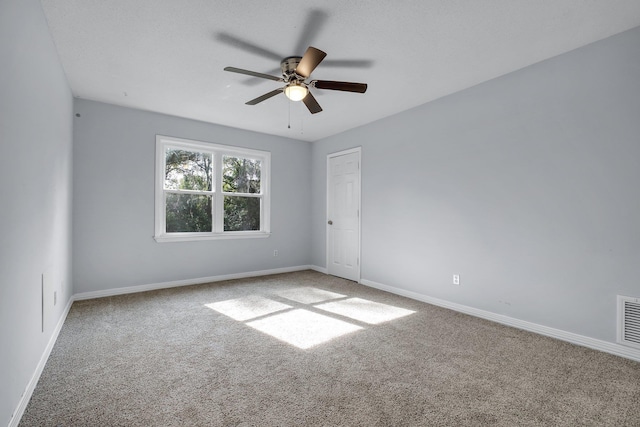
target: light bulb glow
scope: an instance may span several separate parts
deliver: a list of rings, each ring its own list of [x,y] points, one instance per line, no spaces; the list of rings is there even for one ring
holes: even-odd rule
[[[303,99],[307,96],[308,92],[308,88],[306,86],[296,83],[292,83],[285,88],[285,95],[292,101],[299,101]]]

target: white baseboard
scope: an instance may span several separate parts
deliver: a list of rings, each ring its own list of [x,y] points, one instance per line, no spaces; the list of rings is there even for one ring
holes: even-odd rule
[[[315,265],[311,265],[310,264],[309,269],[325,274],[328,274],[328,269],[323,267],[320,267]]]
[[[313,266],[307,265],[273,269],[231,274],[197,278],[133,286],[97,291],[78,293],[74,295],[74,301],[83,300],[148,291],[162,289],[221,281],[278,274],[313,269]]]
[[[360,283],[367,286],[410,298],[416,300],[467,314],[513,327],[558,339],[574,344],[608,353],[636,361],[640,361],[640,350],[631,348],[618,344],[584,336],[570,332],[541,325],[499,314],[431,297],[411,291],[382,284],[366,279],[361,279]]]
[[[42,355],[30,380],[9,422],[8,427],[17,427],[31,398],[56,341],[69,312],[75,297],[72,296],[69,300],[55,327]]]

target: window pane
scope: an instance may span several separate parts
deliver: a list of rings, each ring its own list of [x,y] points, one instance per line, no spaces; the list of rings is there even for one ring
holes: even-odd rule
[[[199,152],[167,148],[165,154],[165,177],[164,188],[176,190],[179,189],[212,191],[212,175],[213,171],[212,154],[208,153]]]
[[[261,167],[261,162],[257,160],[227,156],[223,156],[223,192],[253,193],[260,193]]]
[[[224,231],[239,231],[260,230],[260,205],[261,199],[258,197],[248,197],[224,196]]]
[[[184,194],[174,194],[168,193],[166,196],[166,233],[179,232],[212,232],[212,197],[204,195]]]

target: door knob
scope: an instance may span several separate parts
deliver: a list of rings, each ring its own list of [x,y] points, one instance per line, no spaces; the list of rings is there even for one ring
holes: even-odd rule
[[[330,219],[328,222],[329,225],[332,225],[333,223],[332,219],[331,221]]]

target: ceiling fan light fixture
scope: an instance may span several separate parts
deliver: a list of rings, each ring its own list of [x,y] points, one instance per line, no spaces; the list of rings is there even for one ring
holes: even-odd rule
[[[306,97],[309,92],[308,88],[304,85],[299,83],[291,83],[286,87],[284,91],[286,96],[292,101],[301,101]]]

